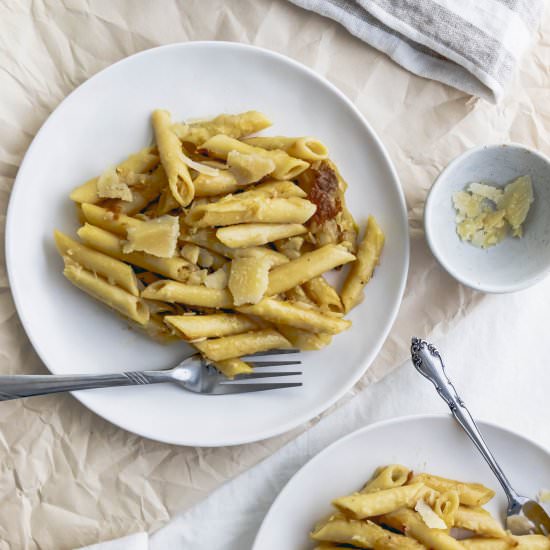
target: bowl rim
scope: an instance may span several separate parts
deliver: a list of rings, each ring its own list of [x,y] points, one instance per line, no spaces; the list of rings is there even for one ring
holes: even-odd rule
[[[434,191],[441,186],[450,171],[476,153],[499,148],[516,149],[522,150],[540,158],[547,166],[550,175],[550,158],[541,152],[522,144],[514,142],[507,143],[485,144],[468,149],[449,162],[446,167],[442,170],[434,181],[429,191],[424,205],[423,224],[426,240],[433,255],[440,265],[458,282],[474,290],[490,293],[510,293],[525,289],[541,281],[550,272],[550,254],[544,266],[535,272],[513,283],[491,284],[478,281],[463,275],[451,265],[440,252],[434,241],[431,229]]]

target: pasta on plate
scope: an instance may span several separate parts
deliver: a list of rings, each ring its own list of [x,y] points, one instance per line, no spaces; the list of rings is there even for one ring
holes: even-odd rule
[[[316,550],[343,548],[382,550],[415,549],[446,550],[489,550],[522,549],[539,550],[550,549],[550,538],[538,534],[512,535],[482,506],[493,498],[495,492],[479,483],[462,482],[425,473],[415,474],[407,467],[397,464],[391,464],[377,469],[370,480],[357,492],[333,500],[334,513],[318,522],[310,534],[311,539],[317,542]]]
[[[188,123],[174,123],[168,110],[156,110],[151,114],[155,142],[74,189],[69,196],[75,204],[81,225],[77,232],[80,242],[56,230],[55,242],[64,262],[64,276],[77,287],[114,310],[156,339],[165,342],[185,339],[229,378],[252,369],[242,358],[255,352],[294,347],[305,350],[319,350],[352,324],[343,316],[362,301],[364,286],[369,282],[380,259],[385,235],[373,216],[369,216],[363,238],[359,242],[357,225],[345,202],[346,184],[323,143],[313,137],[263,136],[254,135],[272,125],[264,114],[254,111]],[[347,264],[351,265],[341,289],[331,285],[323,275]]]

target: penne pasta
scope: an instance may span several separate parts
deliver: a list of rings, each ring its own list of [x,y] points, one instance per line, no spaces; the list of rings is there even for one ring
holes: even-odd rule
[[[454,490],[458,493],[460,503],[469,506],[480,506],[486,503],[494,497],[494,491],[481,484],[475,483],[469,483],[457,481],[425,473],[415,475],[411,480],[410,483],[423,483],[428,487],[433,489],[441,493]]]
[[[193,268],[192,264],[181,258],[176,257],[168,258],[160,258],[140,252],[124,253],[122,240],[115,235],[102,229],[87,223],[79,229],[77,233],[82,240],[89,246],[98,251],[146,270],[177,280],[186,280],[189,273]]]
[[[406,535],[415,539],[428,548],[435,550],[463,550],[463,545],[444,530],[430,528],[426,525],[417,512],[407,508],[401,508],[393,512],[378,518],[380,523],[397,530],[405,533]]]
[[[284,335],[294,348],[304,351],[310,351],[319,350],[330,344],[332,340],[332,335],[325,333],[314,333],[300,329],[287,325],[277,325],[276,327],[279,332]]]
[[[155,110],[152,116],[152,122],[156,140],[158,146],[160,159],[166,173],[169,187],[174,198],[181,206],[186,206],[193,200],[194,194],[194,188],[187,164],[184,159],[181,144],[178,138],[171,128],[172,125],[170,115],[167,111],[161,110]]]
[[[223,308],[229,308],[234,304],[230,292],[226,289],[216,289],[203,286],[185,284],[180,282],[174,281],[162,280],[148,285],[142,293],[142,297],[147,299],[165,301],[164,302],[185,304],[191,306],[198,306],[216,309]]]
[[[250,224],[241,224],[228,226],[217,229],[216,234],[217,238],[225,245],[231,248],[246,248],[252,246],[259,246],[281,239],[306,233],[307,229],[303,224],[268,224],[252,223]]]
[[[193,207],[184,218],[187,225],[201,228],[219,226],[225,226],[244,223],[295,223],[302,224],[310,218],[315,211],[315,205],[304,199],[296,197],[284,198],[265,198],[254,196],[240,200],[238,195],[229,199],[207,204],[203,204]]]
[[[252,367],[247,363],[239,358],[232,358],[224,360],[215,362],[214,364],[218,370],[224,374],[227,378],[232,379],[236,376],[240,374],[249,374],[253,372]]]
[[[382,549],[396,549],[400,548],[406,550],[419,550],[425,548],[415,541],[399,534],[391,533],[371,521],[359,521],[336,514],[318,523],[310,534],[310,538],[316,541],[331,542],[352,545],[359,548],[372,549],[376,547]]]
[[[282,180],[288,180],[293,179],[309,167],[309,165],[306,161],[292,157],[282,150],[276,150],[270,151],[249,145],[243,142],[229,137],[225,135],[220,134],[212,137],[202,144],[200,149],[206,151],[215,158],[227,159],[228,155],[234,151],[244,154],[255,154],[267,159],[271,159],[274,163],[274,169],[271,174],[275,179]]]
[[[65,263],[64,276],[73,284],[86,293],[127,317],[141,325],[146,325],[149,320],[150,313],[146,305],[141,299],[95,275],[91,272],[86,270],[81,266],[73,262],[69,257],[65,256],[64,259]]]
[[[139,296],[138,282],[134,272],[130,266],[120,261],[109,256],[87,247],[56,230],[54,234],[56,245],[59,252],[62,256],[70,258],[73,262],[81,266],[91,272],[101,276],[108,281],[135,296]]]
[[[263,351],[268,351],[274,349],[282,349],[291,347],[289,342],[279,333],[275,330],[271,329],[263,329],[235,335],[198,342],[194,344],[206,357],[216,362],[252,354]]]
[[[384,244],[384,235],[373,216],[369,216],[364,239],[360,244],[357,251],[357,260],[352,266],[342,288],[341,298],[346,312],[348,312],[359,303],[363,300],[363,288],[370,280],[376,266],[379,262],[380,255]]]
[[[234,115],[222,114],[213,119],[186,124],[181,123],[177,123],[173,125],[172,129],[179,139],[185,142],[192,143],[197,146],[202,144],[210,138],[220,134],[226,135],[237,139],[260,131],[272,125],[271,121],[264,115],[257,111],[249,111]]]
[[[126,236],[129,228],[136,228],[142,225],[143,221],[124,214],[116,213],[94,204],[84,203],[81,206],[82,214],[86,222],[92,225],[100,228],[122,237]]]
[[[308,161],[324,160],[328,158],[328,149],[322,142],[315,138],[311,137],[287,137],[283,136],[267,137],[262,136],[243,139],[242,141],[247,144],[269,150],[283,150],[291,156]]]
[[[269,284],[266,295],[270,296],[284,292],[295,286],[303,284],[307,281],[343,264],[356,260],[354,256],[342,247],[337,245],[327,245],[318,249],[304,254],[296,259],[275,268],[270,272],[269,279]]]
[[[214,313],[216,314],[198,315],[168,315],[164,317],[165,322],[175,328],[187,340],[195,340],[201,338],[206,338],[219,337],[246,332],[257,328],[257,325],[250,319],[243,315],[223,313]]]
[[[438,495],[435,500],[433,507],[435,513],[442,518],[445,523],[449,528],[454,526],[456,513],[459,507],[459,497],[456,491],[452,490]]]
[[[283,254],[269,248],[263,247],[250,247],[238,249],[233,249],[222,244],[217,238],[215,232],[208,230],[200,230],[196,232],[183,234],[180,238],[186,242],[196,244],[218,254],[232,259],[239,258],[265,258],[269,260],[272,266],[277,266],[288,262],[288,258]]]
[[[465,539],[461,541],[463,549],[470,550],[507,550],[511,549],[522,550],[550,550],[550,539],[542,535],[533,535],[511,536],[510,540],[502,539],[494,539],[483,537],[474,537],[469,539]]]
[[[351,322],[338,317],[325,315],[321,312],[310,307],[299,305],[270,298],[265,298],[256,304],[238,307],[237,310],[245,314],[258,316],[266,320],[277,324],[288,325],[311,332],[320,333],[336,334],[345,330],[351,325]]]
[[[479,535],[498,538],[505,538],[508,536],[506,532],[500,525],[498,521],[494,518],[485,509],[478,507],[471,508],[462,505],[458,507],[454,515],[454,527],[456,527],[470,530]]]
[[[371,493],[357,493],[347,496],[335,499],[332,503],[338,510],[356,519],[362,519],[389,513],[406,506],[414,505],[423,486],[423,483],[415,483],[410,485],[406,485],[385,490],[378,491]]]
[[[393,464],[377,469],[372,479],[368,481],[360,492],[361,493],[369,493],[384,489],[388,489],[398,487],[405,484],[411,472],[409,469],[404,466],[397,464]]]
[[[159,163],[159,156],[153,152],[153,147],[148,147],[130,156],[116,167],[115,172],[124,179],[135,174],[145,174],[154,169]],[[70,195],[71,200],[78,203],[96,203],[101,201],[101,197],[98,194],[97,185],[99,177],[95,177],[73,190]]]
[[[303,288],[308,297],[323,310],[339,313],[343,313],[343,306],[339,296],[335,289],[321,276],[319,276],[311,279],[303,284]]]

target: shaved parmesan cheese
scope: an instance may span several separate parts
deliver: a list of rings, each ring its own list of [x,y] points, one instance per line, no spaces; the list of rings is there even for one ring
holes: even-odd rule
[[[190,273],[186,281],[187,284],[199,286],[198,285],[203,285],[208,274],[208,270],[204,269],[196,271]]]
[[[501,199],[504,193],[502,189],[489,185],[475,182],[468,185],[468,191],[474,195],[477,195],[491,200],[496,203]]]
[[[537,497],[537,501],[540,503],[546,503],[550,502],[550,490],[545,489],[541,489],[538,493]]]
[[[258,303],[264,295],[268,286],[268,276],[269,270],[272,264],[269,258],[257,258],[251,257],[249,258],[236,258],[232,260],[228,286],[233,296],[235,305],[254,304]]]
[[[470,184],[467,191],[460,191],[453,194],[453,202],[456,212],[457,233],[461,239],[481,248],[488,248],[501,242],[511,229],[512,235],[516,237],[522,237],[522,225],[526,217],[533,199],[533,193],[531,181],[529,176],[523,176],[508,184],[503,190],[493,186],[475,182]]]
[[[191,263],[196,264],[198,260],[201,249],[197,245],[193,244],[186,244],[182,246],[180,251],[180,255]]]
[[[161,217],[141,222],[134,227],[128,227],[127,232],[127,240],[123,247],[123,253],[130,253],[136,251],[145,252],[152,255],[163,258],[170,258],[175,254],[177,242],[179,234],[179,217],[166,215]]]
[[[115,168],[109,168],[99,176],[96,187],[98,196],[102,198],[109,198],[120,199],[127,202],[132,201],[133,195],[127,183],[123,182]]]
[[[447,526],[441,517],[437,515],[427,503],[422,499],[421,499],[416,502],[415,509],[419,514],[426,525],[431,529],[447,529]]]
[[[179,151],[178,153],[182,162],[186,164],[188,167],[193,169],[202,174],[210,176],[215,176],[219,175],[219,170],[206,165],[195,161],[188,157],[183,151]]]

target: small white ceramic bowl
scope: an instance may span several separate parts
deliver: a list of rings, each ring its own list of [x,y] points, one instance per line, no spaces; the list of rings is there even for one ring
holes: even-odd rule
[[[460,282],[474,289],[494,293],[513,292],[530,286],[541,280],[550,269],[550,160],[542,154],[517,144],[483,146],[469,150],[450,163],[433,184],[425,205],[424,224],[427,241],[433,254],[446,271]],[[467,242],[462,242],[456,233],[455,212],[452,202],[452,193],[464,189],[470,182],[479,182],[502,186],[523,175],[530,175],[533,183],[534,201],[523,226],[524,234],[521,239],[508,237],[499,244],[487,249],[480,249]]]

